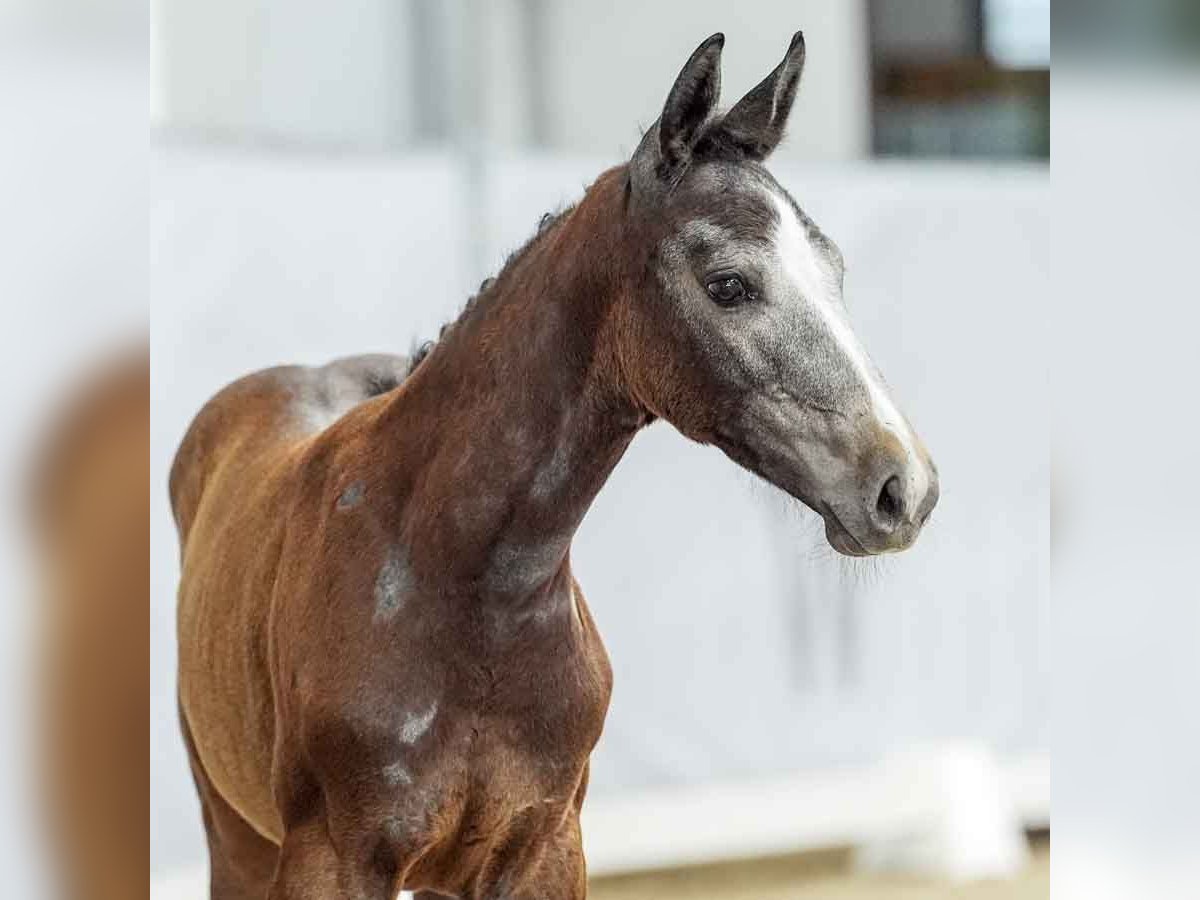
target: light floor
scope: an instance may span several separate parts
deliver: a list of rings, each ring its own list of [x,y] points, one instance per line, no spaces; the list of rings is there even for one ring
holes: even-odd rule
[[[757,900],[1047,900],[1050,895],[1050,849],[1048,841],[1036,843],[1031,867],[1015,880],[967,885],[952,885],[930,880],[852,874],[845,853],[813,854],[661,872],[592,879],[588,900]]]

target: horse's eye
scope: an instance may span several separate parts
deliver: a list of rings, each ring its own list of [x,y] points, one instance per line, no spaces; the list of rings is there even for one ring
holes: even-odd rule
[[[734,276],[725,276],[710,281],[707,285],[708,294],[720,305],[734,305],[742,301],[748,295],[741,278]]]

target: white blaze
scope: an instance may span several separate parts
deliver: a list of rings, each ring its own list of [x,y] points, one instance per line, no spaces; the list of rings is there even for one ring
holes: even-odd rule
[[[882,425],[895,434],[909,459],[911,475],[906,486],[911,509],[915,498],[922,497],[928,488],[926,466],[922,464],[916,452],[914,436],[906,420],[896,407],[835,299],[836,287],[826,263],[809,238],[808,231],[789,202],[774,192],[768,191],[778,213],[778,224],[775,235],[775,245],[785,277],[796,289],[800,302],[807,304],[815,311],[851,365],[870,398],[875,416]]]

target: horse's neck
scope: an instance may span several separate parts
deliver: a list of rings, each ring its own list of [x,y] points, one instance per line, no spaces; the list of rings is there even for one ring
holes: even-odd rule
[[[644,418],[615,383],[614,361],[609,342],[606,288],[551,246],[530,251],[467,318],[452,327],[396,398],[395,434],[401,463],[411,474],[401,534],[417,572],[501,601],[526,601],[562,587],[571,537]]]

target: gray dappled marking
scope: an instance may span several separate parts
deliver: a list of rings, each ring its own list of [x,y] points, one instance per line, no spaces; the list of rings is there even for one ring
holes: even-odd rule
[[[402,762],[397,761],[384,767],[383,772],[384,781],[391,786],[411,785],[414,782],[412,776]]]
[[[343,510],[352,508],[358,505],[362,500],[365,494],[365,485],[360,481],[356,481],[349,485],[340,496],[337,502],[337,508]]]
[[[406,744],[413,744],[427,732],[436,716],[438,708],[438,701],[434,700],[426,711],[422,713],[408,712],[401,727],[400,740]]]
[[[548,581],[562,565],[571,538],[567,537],[534,542],[526,546],[510,541],[502,542],[493,552],[488,578],[488,585],[491,589],[504,594],[511,594],[531,590]]]
[[[403,554],[397,550],[390,550],[380,568],[375,585],[375,618],[391,618],[403,604],[405,595],[413,589],[413,579]]]

